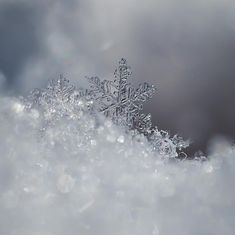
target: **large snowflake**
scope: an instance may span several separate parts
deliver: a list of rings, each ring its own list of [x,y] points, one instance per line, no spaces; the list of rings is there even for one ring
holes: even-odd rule
[[[128,80],[131,75],[131,70],[127,63],[125,59],[120,59],[118,68],[115,70],[114,75],[115,79],[113,81],[105,80],[101,81],[98,77],[94,77],[88,78],[91,85],[91,93],[95,101],[99,111],[103,113],[106,116],[112,119],[117,124],[129,127],[131,129],[137,129],[143,132],[152,126],[151,122],[151,118],[150,114],[146,115],[141,113],[143,107],[143,103],[150,98],[151,98],[155,90],[155,87],[146,83],[140,84],[138,88],[136,89],[132,87]]]

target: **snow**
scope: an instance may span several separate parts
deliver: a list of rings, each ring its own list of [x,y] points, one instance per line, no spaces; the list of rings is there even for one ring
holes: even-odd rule
[[[41,90],[36,90],[28,98],[0,98],[0,230],[0,234],[7,235],[94,235],[147,235],[175,235],[234,234],[235,226],[235,192],[234,188],[235,166],[235,149],[226,142],[220,142],[219,152],[217,147],[207,159],[180,160],[174,155],[168,156],[169,146],[175,149],[182,144],[181,139],[176,136],[172,138],[165,132],[154,129],[155,135],[160,135],[162,142],[157,138],[157,143],[141,132],[116,124],[97,110],[94,105],[95,103],[80,91],[66,83],[61,86],[61,80],[53,82],[47,89]],[[153,143],[158,147],[153,149]]]

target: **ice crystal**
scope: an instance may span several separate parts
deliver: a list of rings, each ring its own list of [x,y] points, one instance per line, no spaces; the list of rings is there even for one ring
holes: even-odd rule
[[[114,75],[115,79],[113,81],[107,80],[101,81],[98,77],[94,77],[88,78],[91,85],[91,92],[93,96],[97,106],[98,110],[118,124],[134,129],[136,128],[144,132],[146,129],[151,127],[151,120],[149,115],[140,114],[143,107],[143,103],[147,100],[151,98],[155,90],[154,86],[147,84],[149,83],[140,84],[137,89],[133,88],[127,79],[131,76],[131,70],[127,63],[125,59],[120,59],[118,68],[115,70]]]
[[[58,119],[63,116],[66,116],[72,118],[76,118],[80,116],[82,112],[86,111],[87,112],[91,111],[93,106],[93,102],[90,98],[88,90],[79,88],[78,90],[75,86],[71,85],[70,84],[69,80],[65,78],[61,75],[58,79],[54,79],[49,82],[48,86],[44,89],[34,89],[29,96],[25,99],[26,107],[30,109],[37,108],[44,110],[44,116],[46,120],[51,121]]]
[[[184,155],[184,153],[180,151],[182,151],[182,149],[187,148],[189,145],[189,141],[184,141],[182,137],[177,136],[179,135],[174,135],[172,138],[170,135],[167,131],[160,131],[155,127],[148,136],[149,139],[152,147],[154,151],[157,151],[160,155],[164,157],[168,157],[173,158],[171,157],[176,157],[180,154],[179,153]]]

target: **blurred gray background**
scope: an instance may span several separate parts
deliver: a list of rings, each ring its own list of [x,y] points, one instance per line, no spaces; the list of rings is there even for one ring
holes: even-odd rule
[[[18,95],[25,94],[34,87],[43,87],[49,79],[57,77],[62,73],[75,83],[85,85],[84,77],[96,75],[106,79],[111,77],[119,59],[123,57],[127,59],[133,70],[132,80],[134,84],[146,81],[155,85],[158,91],[151,101],[145,106],[145,111],[152,113],[154,123],[161,129],[167,129],[173,134],[177,132],[185,138],[190,138],[194,143],[189,151],[193,152],[198,149],[205,151],[209,140],[219,135],[232,139],[235,137],[234,111],[235,96],[235,0],[81,0],[0,0],[0,92],[4,95]]]

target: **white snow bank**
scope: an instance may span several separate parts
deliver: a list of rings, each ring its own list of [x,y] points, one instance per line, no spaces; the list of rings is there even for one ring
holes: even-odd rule
[[[235,171],[235,151],[230,147],[226,147],[224,151],[211,155],[208,161],[165,159],[152,152],[147,141],[143,136],[127,133],[96,113],[92,114],[81,111],[75,113],[72,107],[62,107],[67,111],[67,115],[57,109],[48,111],[37,109],[25,110],[25,105],[21,100],[14,98],[1,98],[0,104],[0,235],[133,235],[173,235],[219,235],[223,234],[233,235],[235,230],[235,191],[234,187]],[[84,105],[82,100],[79,105]]]

